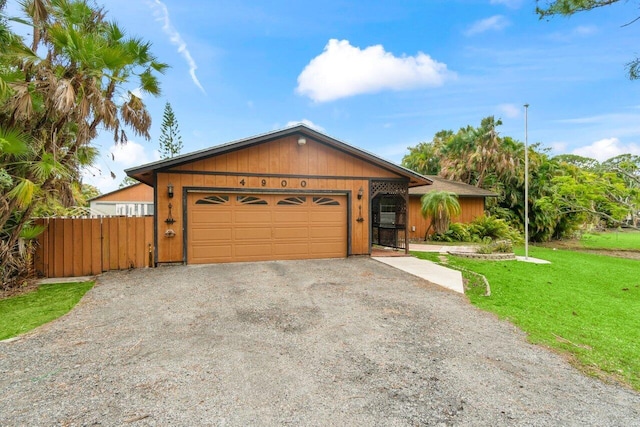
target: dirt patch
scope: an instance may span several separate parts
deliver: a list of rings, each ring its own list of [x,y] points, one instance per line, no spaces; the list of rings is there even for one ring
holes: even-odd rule
[[[557,241],[536,244],[539,246],[547,248],[552,248],[570,250],[601,255],[640,260],[640,250],[623,250],[601,249],[585,249],[578,240],[559,240]]]
[[[466,298],[365,257],[340,260],[250,263],[134,270],[104,274],[71,313],[15,341],[0,344],[0,425],[210,425],[240,426],[253,425],[491,426],[535,425],[640,426],[640,394],[584,375],[555,353],[527,343],[524,335],[512,325],[471,306]]]

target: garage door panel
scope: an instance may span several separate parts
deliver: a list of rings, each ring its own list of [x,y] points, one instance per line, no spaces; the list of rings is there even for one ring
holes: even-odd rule
[[[272,232],[271,228],[263,227],[254,227],[244,226],[242,227],[236,227],[234,236],[238,241],[247,240],[270,240],[272,237]]]
[[[234,245],[235,249],[234,253],[235,257],[257,257],[264,256],[268,257],[272,251],[272,246],[270,242],[268,243],[249,243],[245,244],[243,243],[239,243]]]
[[[309,246],[307,242],[301,242],[297,243],[288,243],[284,244],[274,243],[274,254],[281,258],[284,256],[289,257],[300,257],[305,254],[309,254]],[[286,259],[292,259],[288,258]]]
[[[288,211],[279,211],[275,212],[274,219],[274,223],[300,223],[309,224],[309,213],[304,211],[300,212],[299,208],[297,209],[292,209]]]
[[[310,238],[315,239],[321,240],[327,238],[334,240],[338,239],[342,241],[346,241],[346,237],[340,229],[336,229],[336,227],[318,227],[310,229]]]
[[[325,210],[323,206],[318,209],[310,212],[310,221],[315,224],[320,223],[327,222],[338,223],[336,222],[342,222],[347,209],[342,209],[338,210],[334,209],[329,209]]]
[[[190,193],[188,197],[188,228],[187,232],[188,246],[187,251],[188,263],[208,263],[223,262],[342,257],[347,256],[347,223],[346,196],[321,197],[300,195],[289,196],[266,194],[223,195]],[[204,199],[212,202],[195,204]]]
[[[234,223],[239,224],[270,224],[272,220],[272,212],[268,211],[265,211],[263,206],[263,210],[250,211],[242,210],[240,211],[236,209],[233,213]]]
[[[202,262],[207,263],[212,259],[218,260],[212,262],[228,262],[232,260],[232,245],[227,244],[225,245],[202,245],[194,246],[192,257],[194,263]]]
[[[233,236],[233,230],[231,227],[217,228],[216,229],[210,228],[205,228],[196,227],[192,228],[193,232],[193,237],[192,235],[191,240],[195,245],[202,242],[213,241],[229,241]]]
[[[337,247],[337,242],[328,242],[324,243],[318,242],[311,246],[311,253],[315,255],[321,255],[329,257],[340,257],[344,251],[337,250],[336,245]],[[341,244],[346,246],[346,242],[338,242]]]
[[[308,239],[310,232],[308,227],[273,227],[273,239]]]
[[[219,209],[220,207],[214,205],[209,208],[205,210],[194,210],[192,217],[192,221],[196,224],[202,225],[203,224],[209,224],[213,223],[218,224],[224,224],[232,222],[232,212],[227,209],[223,210]]]

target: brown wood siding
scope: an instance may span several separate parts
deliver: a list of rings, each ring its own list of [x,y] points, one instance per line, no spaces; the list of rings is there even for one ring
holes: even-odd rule
[[[137,185],[121,189],[94,199],[91,201],[102,201],[125,202],[153,202],[153,187],[144,184]]]
[[[34,268],[37,275],[45,277],[73,277],[99,274],[105,271],[144,267],[148,265],[149,244],[153,249],[153,217],[115,217],[111,218],[62,218],[40,219],[36,223],[47,227],[38,239],[34,261]]]
[[[183,189],[208,188],[238,190],[245,192],[302,191],[309,192],[315,190],[348,194],[351,209],[349,213],[351,238],[349,255],[369,254],[369,179],[399,179],[395,173],[308,138],[304,146],[298,146],[295,135],[176,167],[172,171],[157,173],[157,202],[156,209],[158,233],[158,263],[185,262],[183,243],[184,238]],[[166,223],[169,202],[172,206],[171,213],[175,222],[172,226]],[[174,198],[168,199],[167,186],[170,181],[174,188]],[[175,232],[175,237],[168,237],[164,234],[169,228]],[[363,197],[360,201],[356,197],[360,188],[363,188]],[[363,221],[357,221],[361,212]]]
[[[424,219],[421,214],[421,196],[411,196],[409,203],[409,220],[407,224],[409,239],[414,240],[423,240],[430,223],[429,219]],[[461,197],[458,199],[461,209],[461,214],[451,220],[452,222],[469,223],[475,218],[484,214],[484,197]],[[415,227],[415,231],[412,231],[412,227]],[[430,229],[430,234],[433,232]]]

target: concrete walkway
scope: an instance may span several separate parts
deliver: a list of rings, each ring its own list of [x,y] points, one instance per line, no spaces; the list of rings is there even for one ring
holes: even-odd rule
[[[401,270],[456,292],[464,294],[462,275],[460,271],[450,269],[436,264],[430,261],[424,260],[409,256],[403,257],[373,257],[373,259]]]
[[[464,294],[464,288],[461,272],[441,266],[430,261],[420,259],[408,256],[390,257],[377,257],[373,256],[372,259],[376,260],[399,269],[456,292]],[[410,243],[410,250],[420,252],[430,252],[444,254],[451,252],[475,252],[474,248],[470,246],[453,246],[433,244],[420,244]],[[549,261],[529,257],[526,259],[522,256],[516,256],[517,261],[527,262],[539,264],[549,264]]]

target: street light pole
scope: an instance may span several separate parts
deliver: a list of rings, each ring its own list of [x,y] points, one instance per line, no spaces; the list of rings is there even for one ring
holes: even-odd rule
[[[529,229],[529,219],[528,196],[528,172],[529,168],[528,163],[528,110],[529,104],[524,104],[525,112],[525,154],[524,158],[525,166],[525,179],[524,198],[525,220],[524,228],[525,230],[525,260],[528,260]]]

